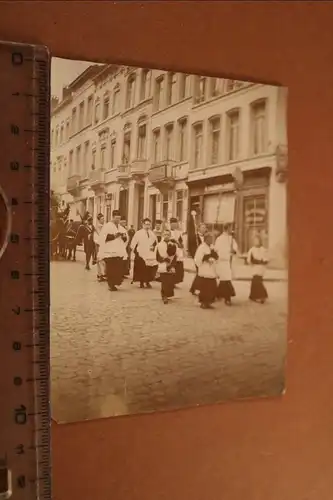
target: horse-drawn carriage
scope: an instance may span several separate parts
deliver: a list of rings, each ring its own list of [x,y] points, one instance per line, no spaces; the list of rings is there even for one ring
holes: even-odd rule
[[[77,246],[82,244],[82,233],[79,228],[82,226],[82,221],[74,221],[69,218],[70,207],[68,205],[63,211],[59,210],[57,206],[51,206],[50,237],[50,259],[76,260],[76,252]]]

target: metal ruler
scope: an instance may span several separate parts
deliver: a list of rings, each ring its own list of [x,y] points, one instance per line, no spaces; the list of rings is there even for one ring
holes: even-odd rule
[[[49,87],[50,57],[46,47],[0,42],[0,279],[0,499],[9,498],[16,500],[51,499],[50,460],[49,358],[49,120]]]

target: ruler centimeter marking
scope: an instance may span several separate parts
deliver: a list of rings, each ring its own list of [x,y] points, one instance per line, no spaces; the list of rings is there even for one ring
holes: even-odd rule
[[[16,500],[51,500],[49,377],[50,370],[49,357],[49,135],[50,113],[49,109],[50,57],[46,47],[0,42],[0,197],[5,199],[0,204],[0,239],[7,241],[0,251],[0,457],[0,499],[9,498]],[[5,204],[7,208],[7,217],[5,217]]]

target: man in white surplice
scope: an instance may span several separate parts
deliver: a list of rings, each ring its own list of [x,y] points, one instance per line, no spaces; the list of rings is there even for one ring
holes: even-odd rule
[[[134,253],[133,282],[140,282],[140,288],[145,288],[143,287],[151,288],[151,281],[153,281],[155,277],[158,265],[156,258],[156,254],[157,238],[155,234],[151,229],[151,222],[149,218],[145,218],[142,224],[142,228],[136,232],[131,242],[131,249]]]
[[[218,255],[217,271],[219,283],[217,294],[218,298],[224,299],[224,300],[227,305],[231,305],[231,298],[236,295],[232,282],[232,269],[231,264],[233,255],[238,254],[238,246],[231,232],[230,224],[224,224],[223,231],[220,236],[216,239],[214,247]]]
[[[110,292],[111,291],[116,291],[118,286],[124,281],[125,265],[127,257],[126,246],[128,237],[127,232],[120,224],[121,217],[119,210],[113,210],[112,214],[113,220],[105,224],[101,230],[99,237],[99,256],[105,260],[106,276]]]

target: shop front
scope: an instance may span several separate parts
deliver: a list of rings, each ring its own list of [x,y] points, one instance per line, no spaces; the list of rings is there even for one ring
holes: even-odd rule
[[[188,220],[192,220],[194,211],[196,212],[195,221],[197,226],[201,221],[205,223],[209,231],[213,232],[215,236],[221,233],[224,224],[229,224],[234,232],[241,254],[246,254],[252,245],[254,235],[261,235],[264,245],[269,245],[268,236],[268,223],[270,168],[264,168],[256,170],[244,172],[241,186],[236,186],[232,176],[226,176],[207,179],[200,181],[188,182],[189,193]]]

